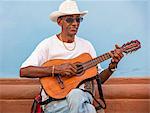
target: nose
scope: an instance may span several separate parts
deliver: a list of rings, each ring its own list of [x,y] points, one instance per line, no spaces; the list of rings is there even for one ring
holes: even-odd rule
[[[79,21],[78,23],[75,19],[74,22],[71,24],[74,26],[78,26],[79,25]]]

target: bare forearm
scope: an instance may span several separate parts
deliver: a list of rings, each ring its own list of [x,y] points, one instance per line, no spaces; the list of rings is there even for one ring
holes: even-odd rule
[[[58,74],[62,74],[60,75],[65,76],[75,75],[77,71],[76,66],[73,64],[69,63],[65,63],[63,64],[50,66],[48,67],[42,67],[34,66],[30,66],[23,68],[20,69],[20,77],[36,78],[38,78],[50,76],[54,76]]]
[[[101,79],[102,83],[103,83],[111,76],[113,72],[111,72],[108,68],[106,69],[99,74],[99,76]]]
[[[38,78],[50,76],[52,72],[52,67],[45,67],[31,66],[27,66],[29,67],[21,68],[20,71],[20,77],[34,78]]]

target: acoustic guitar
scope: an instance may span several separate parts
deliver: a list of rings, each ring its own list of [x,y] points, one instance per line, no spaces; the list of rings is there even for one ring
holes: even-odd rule
[[[60,99],[65,98],[68,93],[73,89],[77,87],[78,87],[78,85],[84,81],[88,80],[87,79],[95,77],[97,74],[97,64],[98,64],[112,57],[109,54],[109,52],[106,53],[93,59],[92,58],[90,54],[86,53],[84,53],[75,58],[71,59],[58,59],[50,60],[44,63],[42,66],[48,66],[59,65],[65,63],[74,63],[77,67],[78,71],[77,71],[76,75],[71,77],[61,76],[61,74],[55,75],[53,78],[52,76],[40,78],[40,81],[42,86],[47,94],[51,97],[56,99]],[[141,47],[140,43],[138,40],[134,40],[134,41],[129,42],[125,44],[120,48],[123,52],[127,54],[132,52],[135,51]]]

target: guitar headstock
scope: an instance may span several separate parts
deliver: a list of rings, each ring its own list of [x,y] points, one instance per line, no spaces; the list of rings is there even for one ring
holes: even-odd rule
[[[128,42],[121,47],[123,52],[127,54],[137,50],[142,47],[141,46],[141,45],[139,41],[138,40],[134,40],[130,42]]]

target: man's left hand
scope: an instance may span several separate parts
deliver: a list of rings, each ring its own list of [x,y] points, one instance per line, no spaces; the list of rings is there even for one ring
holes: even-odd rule
[[[122,48],[117,45],[114,46],[116,47],[114,51],[109,52],[110,56],[112,57],[111,62],[109,66],[109,68],[111,68],[112,69],[117,67],[117,65],[122,58],[124,56],[122,50],[120,49]]]

